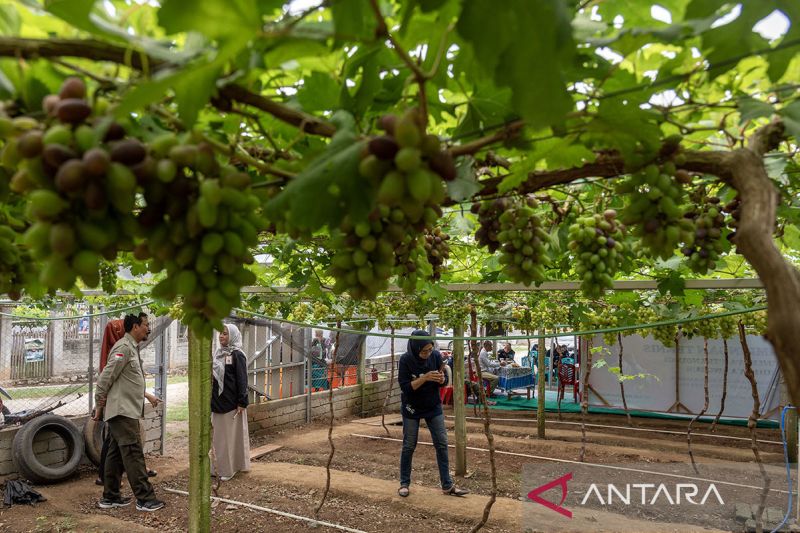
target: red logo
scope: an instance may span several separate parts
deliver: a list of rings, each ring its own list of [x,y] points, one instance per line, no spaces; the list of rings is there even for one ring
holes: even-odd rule
[[[572,479],[573,474],[569,473],[563,476],[537,488],[528,493],[528,498],[533,501],[540,504],[569,518],[572,518],[572,512],[561,506],[567,498],[567,482]],[[561,487],[561,499],[558,505],[540,497],[539,495],[557,486]]]

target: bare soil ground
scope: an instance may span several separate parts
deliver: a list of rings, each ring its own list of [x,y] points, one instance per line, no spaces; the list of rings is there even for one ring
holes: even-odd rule
[[[491,491],[489,454],[478,450],[468,450],[468,477],[456,481],[473,492],[464,499],[441,495],[433,448],[422,444],[431,438],[423,429],[414,459],[412,494],[406,499],[397,496],[400,441],[369,439],[355,434],[402,439],[402,427],[390,424],[388,436],[382,427],[359,419],[337,420],[334,435],[336,450],[332,464],[331,491],[318,519],[365,531],[395,533],[399,530],[450,532],[467,531],[480,518]],[[525,465],[548,464],[537,456],[576,461],[580,450],[580,426],[554,423],[547,426],[547,439],[538,439],[532,414],[493,412],[498,421],[493,424],[496,449],[518,455],[497,455],[498,498],[485,531],[500,533],[515,531],[710,531],[692,524],[695,517],[642,507],[627,511],[625,516],[598,505],[575,509],[572,521],[556,521],[552,510],[520,501],[522,472]],[[130,507],[106,512],[94,506],[102,491],[94,485],[94,471],[85,467],[75,479],[53,486],[37,487],[49,500],[32,508],[16,506],[0,510],[0,531],[40,532],[103,531],[132,533],[142,531],[185,531],[188,526],[188,497],[167,492],[166,488],[186,490],[188,484],[187,433],[184,423],[169,423],[165,456],[148,457],[148,465],[160,472],[154,480],[158,496],[167,502],[167,508],[155,513],[141,513]],[[218,496],[313,518],[325,484],[328,453],[327,422],[316,422],[303,427],[278,433],[251,443],[253,447],[269,442],[282,445],[282,449],[254,462],[252,470],[222,484]],[[609,428],[589,428],[587,461],[601,464],[648,463],[656,469],[687,462],[685,433],[676,435]],[[695,455],[701,463],[724,467],[734,482],[761,486],[748,441],[697,436],[693,439]],[[309,530],[307,523],[221,502],[213,507],[212,531],[236,532],[275,531],[297,532]],[[637,419],[636,427],[685,432],[686,422]],[[468,447],[487,448],[481,421],[468,420]],[[717,515],[714,526],[723,531],[743,531],[729,511]],[[780,465],[783,459],[780,445],[760,444],[765,461]],[[590,423],[625,426],[624,416],[592,416]],[[716,434],[747,438],[746,428],[721,426]],[[603,481],[624,483],[631,477],[624,472],[610,471]],[[760,439],[779,441],[778,430],[759,430]],[[751,501],[753,490],[732,489],[742,501]],[[776,493],[770,496],[770,505],[780,506],[786,495]],[[781,466],[770,466],[770,473],[781,480]],[[695,431],[708,434],[708,426],[700,424]],[[451,445],[454,441],[451,417],[448,421]],[[785,489],[785,479],[774,482],[774,487]],[[564,416],[563,420],[575,422],[578,416]],[[586,490],[577,484],[569,490]],[[318,531],[337,531],[324,526]],[[451,449],[451,469],[455,456]]]

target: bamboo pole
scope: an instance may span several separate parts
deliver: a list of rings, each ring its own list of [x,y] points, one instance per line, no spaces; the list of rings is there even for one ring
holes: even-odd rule
[[[466,416],[464,386],[464,345],[463,341],[455,341],[453,345],[453,399],[455,423],[455,450],[456,448],[455,460],[456,464],[455,471],[456,476],[466,476],[467,468],[466,443]],[[459,325],[454,328],[454,336],[463,336],[464,330],[463,325]]]
[[[545,399],[546,395],[545,386],[545,338],[542,336],[538,340],[538,348],[537,373],[538,377],[537,388],[537,428],[538,438],[545,439]],[[544,331],[539,331],[539,335],[544,335]]]
[[[393,384],[395,377],[395,336],[394,338],[395,329],[394,325],[390,325],[390,330],[392,335],[390,345],[391,356],[390,367],[390,371],[389,388],[382,407],[381,416],[381,424],[387,435],[390,433],[385,423],[385,413],[391,397],[393,388]]]
[[[189,443],[190,466],[189,487],[190,496],[189,507],[189,532],[194,533],[211,533],[210,501],[211,494],[210,473],[210,459],[209,455],[211,439],[210,428],[210,412],[212,365],[211,339],[197,334],[190,329],[189,338]]]

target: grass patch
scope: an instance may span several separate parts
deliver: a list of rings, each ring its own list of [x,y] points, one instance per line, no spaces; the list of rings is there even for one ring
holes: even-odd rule
[[[167,407],[167,422],[183,422],[189,420],[189,412],[188,403],[183,403],[185,404],[169,405]]]
[[[58,395],[60,391],[78,384],[72,384],[67,383],[45,386],[31,387],[5,388],[11,396],[13,400],[30,399],[38,399],[49,398]],[[168,384],[176,384],[188,382],[188,376],[173,376],[168,378]],[[84,384],[73,392],[87,394],[88,392],[88,384]],[[155,379],[147,379],[146,384],[149,391],[155,386]]]

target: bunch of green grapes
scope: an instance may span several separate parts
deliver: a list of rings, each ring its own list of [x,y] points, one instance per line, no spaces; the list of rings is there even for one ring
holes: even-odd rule
[[[729,214],[729,217],[727,221],[728,226],[731,231],[726,236],[727,240],[732,242],[736,235],[736,232],[741,214],[741,201],[738,194],[731,201],[722,208],[724,212]]]
[[[747,329],[756,334],[761,335],[766,335],[768,325],[767,318],[767,311],[763,310],[741,315],[738,317],[744,324]]]
[[[721,339],[730,339],[738,336],[738,322],[736,316],[728,316],[724,317],[717,319]],[[722,309],[717,310],[722,312]]]
[[[576,272],[582,279],[581,286],[584,294],[589,297],[598,297],[607,289],[612,288],[614,277],[618,272],[626,254],[626,246],[624,242],[624,226],[616,222],[617,211],[610,209],[601,214],[580,217],[569,228],[570,241],[568,245],[575,255],[576,265]]]
[[[532,323],[530,308],[524,305],[516,305],[512,307],[511,312],[512,319],[517,323],[518,327],[524,331],[530,331],[536,328]]]
[[[428,262],[426,250],[422,239],[412,236],[407,236],[404,240],[397,245],[394,251],[396,264],[395,272],[397,273],[398,284],[406,294],[413,294],[418,279],[432,278],[434,270],[432,265]]]
[[[512,280],[528,285],[534,282],[544,281],[546,277],[544,269],[549,263],[550,259],[547,254],[547,248],[550,241],[549,234],[544,228],[541,220],[536,211],[540,204],[533,196],[510,199],[506,208],[499,217],[500,230],[497,234],[497,240],[501,245],[500,264],[504,265],[504,271]]]
[[[568,306],[559,303],[547,302],[543,302],[539,304],[531,307],[526,311],[529,318],[529,331],[536,330],[540,331],[544,330],[551,332],[558,326],[562,326],[570,323],[570,314]]]
[[[717,319],[706,319],[693,322],[684,325],[683,330],[687,337],[692,337],[697,336],[709,339],[714,339],[718,337],[720,332],[720,326]],[[714,312],[708,308],[704,308],[701,312],[702,315],[708,315]]]
[[[725,242],[722,238],[725,225],[725,217],[719,207],[720,199],[716,196],[706,196],[703,188],[699,188],[691,195],[692,205],[688,211],[684,214],[684,218],[692,221],[695,228],[694,233],[690,235],[681,251],[688,259],[688,263],[693,272],[704,274],[714,269],[721,253],[725,250]]]
[[[108,261],[102,261],[99,268],[100,278],[100,285],[103,291],[108,294],[116,294],[118,277],[118,270],[115,263]]]
[[[334,288],[335,293],[347,292],[355,299],[374,299],[379,291],[384,289],[393,274],[402,276],[402,284],[410,290],[415,288],[416,273],[425,254],[420,258],[410,252],[418,249],[418,236],[432,230],[442,213],[440,206],[446,196],[444,181],[455,179],[456,171],[452,156],[443,150],[438,136],[425,133],[418,111],[412,108],[401,116],[389,115],[382,117],[380,124],[387,134],[370,140],[367,152],[359,166],[359,174],[377,186],[376,206],[369,214],[367,220],[350,220],[347,216],[335,233],[333,247],[336,251],[329,273],[336,281]]]
[[[290,320],[298,322],[305,322],[311,317],[312,313],[311,305],[306,302],[299,302],[293,306],[291,312],[287,318]]]
[[[479,245],[487,248],[491,254],[502,246],[498,236],[501,230],[500,216],[510,207],[510,201],[506,198],[501,198],[490,201],[478,202],[473,203],[470,211],[478,216],[479,227],[475,234],[475,238]]]
[[[166,270],[167,277],[153,288],[153,296],[169,300],[182,296],[185,320],[195,331],[209,333],[212,328],[219,330],[222,326],[221,320],[241,301],[240,288],[255,283],[257,277],[245,266],[255,262],[250,250],[258,245],[258,234],[268,226],[260,212],[261,201],[251,190],[251,176],[232,167],[220,165],[216,160],[211,146],[204,142],[193,143],[190,136],[180,137],[167,132],[149,142],[146,169],[139,172],[139,181],[143,189],[146,204],[136,217],[146,239],[135,248],[134,255],[141,260],[148,259],[151,272]]]
[[[643,337],[652,336],[656,340],[666,347],[674,347],[676,336],[678,333],[678,325],[668,325],[653,327],[641,328],[636,332]],[[637,316],[637,321],[641,324],[650,324],[667,320],[650,307],[642,307]]]
[[[427,259],[433,270],[432,279],[439,280],[445,267],[445,263],[448,259],[450,254],[450,248],[447,242],[450,239],[450,235],[444,232],[440,227],[436,227],[432,231],[426,230],[424,237],[424,248],[426,252]]]
[[[349,217],[345,217],[338,231],[333,234],[332,246],[335,251],[328,274],[335,278],[334,292],[338,294],[346,291],[356,300],[375,298],[379,292],[387,287],[395,265],[395,244],[385,231],[384,223],[379,216],[371,216],[371,220],[366,220],[353,224]]]
[[[587,313],[586,318],[588,322],[588,325],[594,329],[608,329],[618,327],[620,324],[617,316],[610,308],[602,308],[601,309]],[[617,340],[617,332],[607,332],[602,334],[604,343],[609,346],[615,344]]]
[[[30,117],[0,118],[0,136],[7,141],[1,157],[3,167],[14,171],[10,189],[27,197],[27,217],[33,222],[22,238],[34,259],[42,261],[40,283],[50,290],[71,288],[79,275],[86,285],[95,288],[102,280],[104,290],[115,290],[116,271],[102,261],[114,262],[120,251],[132,251],[138,260],[148,260],[151,272],[166,271],[166,277],[153,288],[154,297],[171,300],[181,295],[187,323],[199,333],[210,333],[211,327],[221,327],[221,321],[239,301],[239,288],[256,280],[244,266],[254,261],[248,250],[258,243],[258,234],[266,225],[260,214],[261,201],[251,190],[249,175],[217,163],[212,147],[204,142],[194,142],[191,135],[178,136],[169,132],[145,140],[129,135],[125,128],[108,116],[96,115],[86,100],[86,85],[81,79],[68,78],[57,95],[48,95],[42,104],[48,116],[41,122]]]
[[[6,140],[1,158],[3,167],[14,172],[9,185],[12,191],[27,197],[27,218],[33,222],[22,239],[33,258],[42,262],[39,280],[46,289],[71,289],[79,275],[88,287],[95,287],[100,283],[99,266],[102,259],[114,260],[120,250],[131,251],[139,231],[133,211],[137,186],[136,173],[146,156],[146,148],[138,139],[127,137],[124,127],[108,118],[93,115],[93,110],[86,99],[86,84],[78,78],[68,78],[61,87],[59,94],[45,97],[43,107],[47,114],[42,121],[26,116],[12,118],[0,117],[0,136]]]
[[[677,172],[672,162],[667,162],[661,168],[656,165],[649,165],[642,171],[632,175],[618,186],[617,190],[620,194],[631,195],[631,201],[623,210],[621,220],[627,226],[632,228],[633,234],[641,238],[643,248],[649,255],[666,260],[673,256],[675,250],[679,243],[689,240],[694,227],[690,220],[682,218],[686,197],[683,189],[684,171]]]
[[[458,326],[463,326],[470,321],[472,306],[468,301],[469,295],[464,293],[451,293],[449,296],[451,297],[450,301],[443,302],[437,307],[435,311],[438,317],[437,323],[448,328],[454,328]]]
[[[21,297],[23,289],[30,281],[30,275],[33,270],[32,260],[27,252],[18,242],[18,234],[13,230],[7,217],[0,211],[0,220],[2,224],[0,228],[0,294],[6,294],[13,300],[17,300]]]

